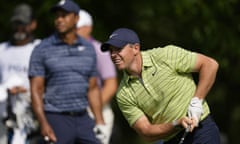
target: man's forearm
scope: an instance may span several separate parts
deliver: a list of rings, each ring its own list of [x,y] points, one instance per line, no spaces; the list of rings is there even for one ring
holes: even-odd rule
[[[47,123],[47,120],[45,116],[44,109],[43,100],[44,88],[45,90],[44,83],[44,78],[40,77],[33,77],[35,78],[31,78],[30,81],[31,94],[32,106],[34,112],[41,126],[42,125]]]
[[[90,107],[93,113],[95,118],[96,124],[104,124],[104,122],[102,114],[102,104],[101,100],[100,91],[98,87],[97,86],[95,87],[90,89],[88,93],[88,95]]]
[[[115,94],[117,90],[117,78],[113,77],[115,78],[111,78],[104,80],[103,85],[103,89],[102,87],[101,92],[102,102],[103,106],[111,101],[111,100]]]
[[[153,141],[162,139],[166,137],[172,133],[178,130],[180,129],[178,128],[187,128],[190,124],[191,128],[190,130],[191,132],[194,128],[193,122],[190,118],[186,117],[183,117],[179,119],[172,122],[160,124],[151,124],[147,118],[146,116],[143,116],[137,120],[133,126],[133,127],[145,140],[149,141]]]
[[[32,107],[35,114],[40,124],[41,125],[46,124],[44,123],[48,123],[47,122],[44,111],[42,99],[37,96],[31,96],[32,98]]]
[[[176,131],[175,126],[171,123],[166,123],[164,124],[157,124],[151,125],[153,124],[148,125],[146,128],[141,131],[137,130],[137,131],[145,140],[150,142],[165,138],[167,136],[173,132]]]

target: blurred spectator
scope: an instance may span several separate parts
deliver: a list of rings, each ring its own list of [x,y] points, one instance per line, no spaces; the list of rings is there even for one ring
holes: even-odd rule
[[[0,109],[1,113],[0,116],[1,122],[0,127],[0,144],[7,144],[8,130],[12,130],[13,134],[12,138],[9,141],[9,143],[14,144],[26,144],[27,136],[30,135],[33,130],[36,130],[37,126],[34,121],[30,105],[30,97],[28,76],[28,72],[29,62],[30,56],[34,47],[40,43],[40,40],[34,38],[33,33],[37,26],[37,23],[33,15],[32,9],[28,4],[23,3],[16,6],[13,12],[11,19],[12,32],[12,36],[10,40],[0,44],[0,72],[1,82],[0,80],[1,88],[1,96]]]
[[[114,65],[110,57],[110,53],[108,52],[102,52],[100,48],[101,44],[100,42],[94,39],[92,35],[93,27],[93,22],[92,17],[88,12],[84,10],[80,10],[79,15],[79,20],[77,24],[77,33],[82,37],[91,43],[94,47],[96,52],[97,60],[98,81],[98,85],[100,86],[101,90],[101,94],[103,106],[103,115],[107,130],[107,137],[101,141],[104,144],[109,144],[110,138],[111,138],[114,121],[114,114],[111,108],[110,102],[115,94],[117,89],[117,83],[116,70]],[[88,111],[91,117],[93,117],[92,112]]]

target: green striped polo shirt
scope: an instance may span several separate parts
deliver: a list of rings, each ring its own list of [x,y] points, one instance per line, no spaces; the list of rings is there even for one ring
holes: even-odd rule
[[[117,101],[120,109],[127,120],[131,127],[141,116],[145,115],[149,120],[152,124],[168,123],[187,115],[187,110],[191,99],[194,95],[196,89],[196,85],[192,77],[191,72],[193,70],[196,60],[196,53],[188,51],[179,47],[171,45],[161,48],[154,48],[150,50],[144,51],[141,52],[143,61],[142,68],[142,78],[134,77],[127,75],[125,71],[119,87],[117,94]],[[206,117],[210,113],[209,108],[205,100],[203,104],[204,113],[201,118],[202,119]],[[171,138],[176,135],[179,131],[176,132],[163,139],[167,140]]]

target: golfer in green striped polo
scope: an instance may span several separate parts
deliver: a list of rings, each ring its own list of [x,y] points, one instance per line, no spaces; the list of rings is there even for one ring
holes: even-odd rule
[[[112,60],[118,69],[124,71],[124,75],[117,94],[117,101],[121,111],[131,126],[142,136],[149,141],[154,141],[163,140],[167,144],[174,144],[178,143],[186,128],[190,126],[190,132],[187,136],[184,141],[185,144],[220,144],[219,131],[217,125],[210,116],[210,111],[205,98],[214,82],[218,68],[218,63],[213,59],[207,56],[197,53],[189,51],[173,45],[171,45],[161,48],[155,48],[145,51],[140,51],[140,40],[135,32],[126,28],[121,28],[114,31],[110,36],[109,40],[101,46],[102,51],[110,50]],[[199,79],[196,85],[191,75],[194,71],[199,73]]]

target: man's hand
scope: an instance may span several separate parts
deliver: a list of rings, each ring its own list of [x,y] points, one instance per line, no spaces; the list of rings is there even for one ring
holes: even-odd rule
[[[179,126],[183,127],[186,131],[191,132],[192,132],[195,127],[194,122],[194,120],[190,118],[185,116],[186,117],[183,117],[179,119],[172,122],[172,124],[174,127]]]
[[[94,128],[93,130],[97,138],[98,139],[99,139],[102,144],[108,144],[107,139],[108,141],[107,136],[108,130],[106,125],[102,124],[97,124]]]
[[[18,86],[14,87],[10,89],[8,89],[8,90],[10,94],[14,95],[22,93],[26,93],[27,91],[27,89],[21,86]]]
[[[45,124],[41,124],[41,133],[44,138],[45,141],[50,143],[51,142],[55,143],[57,140],[57,139],[53,130],[49,124],[47,123],[43,123]]]
[[[201,100],[197,97],[193,97],[189,105],[188,110],[188,116],[189,118],[193,118],[195,121],[195,126],[198,126],[198,124],[200,120],[202,113],[203,115],[202,101],[203,100]]]

